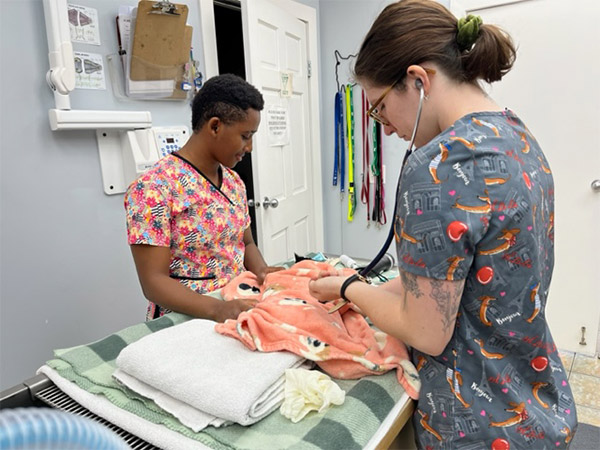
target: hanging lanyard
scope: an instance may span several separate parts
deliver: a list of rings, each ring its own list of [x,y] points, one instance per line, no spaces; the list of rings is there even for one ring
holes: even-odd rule
[[[368,131],[369,123],[369,118],[366,113],[368,110],[369,105],[364,90],[362,90],[362,122],[363,152],[362,165],[363,169],[362,174],[361,203],[366,204],[367,218],[367,227],[370,227],[370,178],[369,155],[369,135]]]
[[[379,208],[380,186],[379,180],[380,176],[379,157],[379,144],[378,133],[379,123],[374,121],[372,130],[373,148],[373,160],[371,164],[371,170],[373,174],[375,188],[373,201],[372,220],[375,222],[379,222]]]
[[[354,118],[353,101],[352,86],[346,86],[346,103],[347,101],[346,109],[347,115],[346,119],[347,123],[348,153],[348,207],[347,220],[352,222],[356,205],[354,178]]]
[[[343,85],[340,92],[339,99],[339,120],[340,126],[339,130],[340,142],[340,194],[342,198],[345,190],[345,159],[346,137],[345,127],[346,119],[345,96],[345,86]]]
[[[339,167],[340,153],[340,125],[341,127],[340,118],[340,107],[339,103],[340,97],[340,93],[336,92],[334,100],[334,129],[335,127],[334,136],[335,143],[334,146],[334,160],[333,177],[332,182],[333,186],[337,186],[338,182]]]
[[[379,208],[380,212],[379,217],[379,223],[383,225],[387,223],[387,219],[385,209],[385,190],[384,186],[383,165],[383,156],[382,133],[382,127],[380,126],[378,127],[379,159],[379,170],[380,174],[379,178],[380,190],[380,195],[379,202],[380,200]]]
[[[372,214],[372,220],[381,224],[386,224],[387,220],[385,209],[385,192],[383,180],[382,143],[381,126],[378,122],[374,122],[373,133],[373,161],[371,164],[371,169],[373,173],[375,185],[374,202]]]

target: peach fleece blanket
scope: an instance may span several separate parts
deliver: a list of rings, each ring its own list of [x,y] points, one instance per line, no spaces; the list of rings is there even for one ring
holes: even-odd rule
[[[369,375],[380,375],[396,367],[398,381],[412,398],[417,399],[420,385],[417,371],[409,359],[406,346],[395,338],[372,328],[361,314],[346,306],[338,311],[327,314],[334,302],[321,303],[309,294],[308,284],[310,280],[316,279],[323,270],[337,275],[338,270],[326,263],[305,260],[295,264],[291,268],[267,275],[262,286],[258,285],[255,275],[250,272],[242,273],[223,288],[222,294],[225,300],[237,298],[256,298],[260,302],[252,309],[242,313],[237,318],[215,326],[217,332],[239,340],[250,349],[265,352],[288,351],[314,361],[324,371],[335,378],[354,379]],[[349,275],[355,272],[350,269],[345,269]]]

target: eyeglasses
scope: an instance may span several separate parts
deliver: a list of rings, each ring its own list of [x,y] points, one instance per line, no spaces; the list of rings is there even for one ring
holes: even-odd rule
[[[367,111],[367,116],[378,122],[384,126],[389,126],[390,124],[388,120],[384,118],[378,110],[378,107],[387,95],[402,79],[399,79],[393,84],[384,90],[384,91],[381,95],[373,104]],[[437,72],[433,69],[427,68],[423,68],[425,72],[431,75],[435,74]]]

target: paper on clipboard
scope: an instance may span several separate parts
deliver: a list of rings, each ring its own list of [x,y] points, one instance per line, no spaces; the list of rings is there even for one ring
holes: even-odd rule
[[[121,55],[125,76],[125,92],[128,97],[149,98],[162,98],[171,96],[174,91],[174,80],[153,80],[135,81],[130,78],[131,46],[132,41],[131,37],[132,31],[135,27],[135,19],[137,11],[137,7],[127,6],[120,6],[118,17],[118,30],[120,42],[122,49]]]

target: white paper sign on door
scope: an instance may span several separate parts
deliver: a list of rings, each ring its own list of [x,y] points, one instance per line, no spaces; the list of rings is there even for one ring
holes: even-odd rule
[[[269,146],[280,146],[289,144],[289,122],[288,118],[289,116],[287,107],[271,105],[266,107],[267,130]]]

